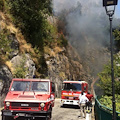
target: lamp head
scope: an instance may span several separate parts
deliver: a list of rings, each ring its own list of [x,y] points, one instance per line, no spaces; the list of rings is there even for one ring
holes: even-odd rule
[[[103,0],[103,6],[108,6],[117,5],[118,1],[119,0]]]

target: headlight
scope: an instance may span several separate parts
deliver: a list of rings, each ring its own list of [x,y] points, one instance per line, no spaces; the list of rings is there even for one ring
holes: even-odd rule
[[[45,103],[41,103],[40,106],[43,107],[45,106]]]
[[[10,102],[6,102],[6,106],[9,107],[10,106]]]

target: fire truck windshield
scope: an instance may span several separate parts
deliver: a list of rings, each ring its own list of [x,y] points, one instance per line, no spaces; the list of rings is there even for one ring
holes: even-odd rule
[[[33,82],[29,81],[14,81],[11,88],[11,91],[25,91],[23,92],[28,91],[33,91],[44,92],[48,92],[49,90],[49,82],[45,81],[31,81]]]
[[[81,91],[81,84],[77,83],[64,83],[63,86],[63,90],[70,90]]]

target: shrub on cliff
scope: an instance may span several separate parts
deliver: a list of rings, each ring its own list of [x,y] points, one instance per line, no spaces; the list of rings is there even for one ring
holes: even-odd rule
[[[10,34],[8,30],[4,29],[0,31],[0,57],[1,55],[0,59],[0,63],[5,62],[5,59],[6,61],[9,57],[9,53],[12,52],[11,46],[11,42],[8,38],[8,37]]]

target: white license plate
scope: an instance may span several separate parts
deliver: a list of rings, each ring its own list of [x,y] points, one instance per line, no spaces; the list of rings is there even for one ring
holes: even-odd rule
[[[73,97],[69,97],[69,99],[73,99]]]
[[[38,110],[38,108],[31,108],[31,110]]]
[[[11,116],[13,114],[10,112],[3,112],[3,115]]]
[[[17,115],[21,116],[25,116],[25,113],[20,113]]]

